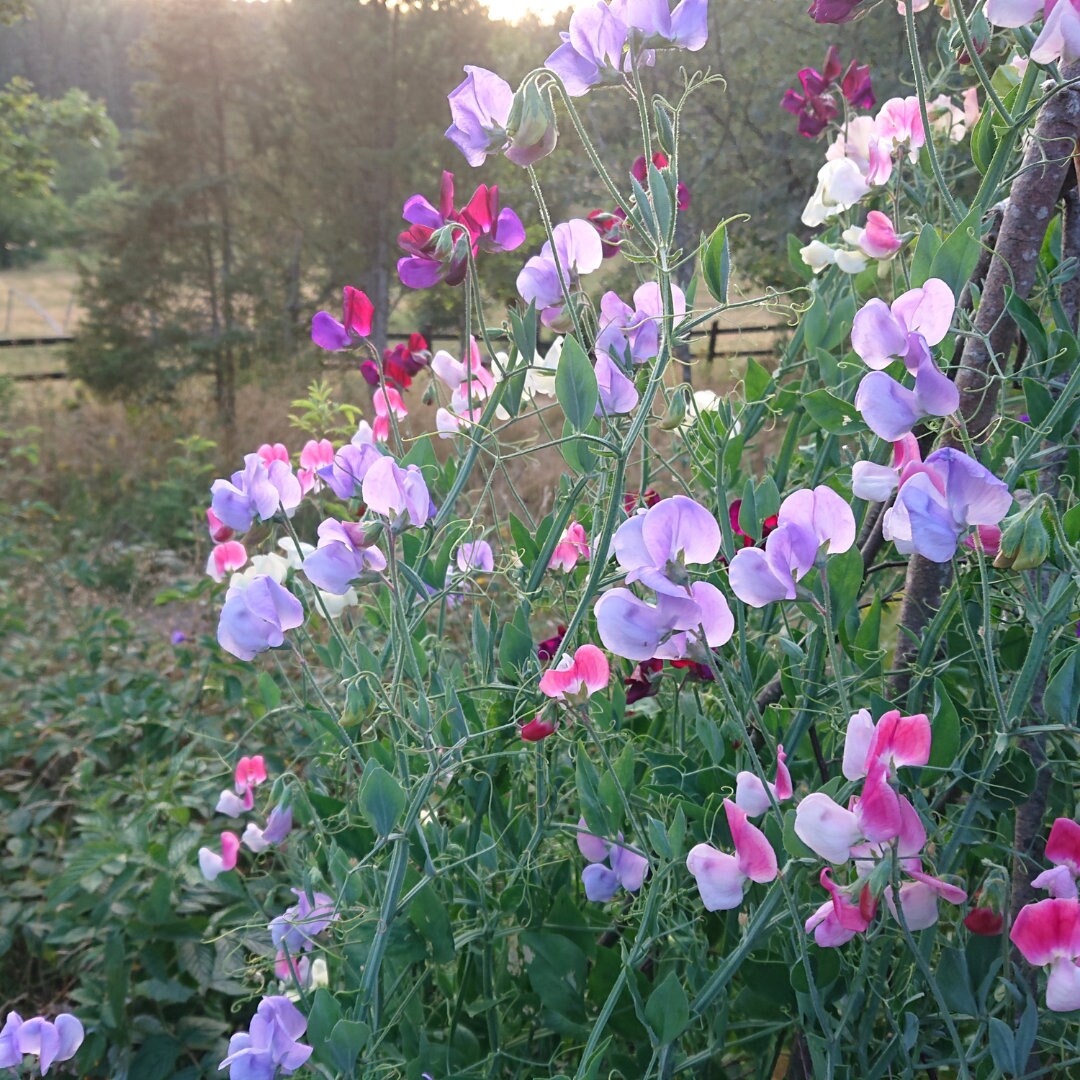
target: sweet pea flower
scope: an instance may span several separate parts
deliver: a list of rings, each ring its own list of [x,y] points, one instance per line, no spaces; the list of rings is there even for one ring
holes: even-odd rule
[[[613,898],[620,886],[631,892],[639,891],[649,870],[648,859],[621,846],[588,833],[585,820],[581,818],[578,823],[577,842],[579,851],[590,864],[583,870],[582,879],[587,898],[594,902],[605,902]],[[602,865],[605,859],[611,867]],[[621,832],[618,839],[623,840]]]
[[[724,807],[735,850],[734,855],[723,852],[708,844],[697,844],[689,853],[686,860],[687,869],[694,876],[703,904],[708,911],[731,910],[741,905],[747,881],[766,883],[774,881],[778,874],[778,865],[774,850],[762,831],[749,822],[747,813],[730,800],[724,799]]]
[[[241,660],[251,661],[257,653],[284,644],[284,631],[300,626],[303,621],[303,606],[284,586],[262,573],[245,582],[241,580],[241,575],[234,575],[225,599],[218,626],[217,640],[224,649]]]
[[[540,692],[557,700],[581,704],[594,693],[606,688],[610,679],[610,667],[606,656],[596,645],[586,644],[579,647],[572,657],[566,652],[555,666],[544,672],[539,683]]]
[[[868,212],[865,227],[849,227],[842,235],[844,240],[861,251],[864,255],[877,260],[888,260],[903,246],[903,242],[897,234],[893,224],[888,216],[877,210]]]
[[[268,776],[263,755],[245,756],[240,758],[234,771],[234,786],[237,793],[245,797],[245,807],[250,810],[253,806],[254,788],[267,781]]]
[[[1074,899],[1051,898],[1025,906],[1019,911],[1010,931],[1010,940],[1032,966],[1050,968],[1046,994],[1046,1007],[1052,1011],[1066,1012],[1080,1008],[1080,967],[1076,962],[1080,957],[1080,902]]]
[[[267,466],[271,465],[275,461],[279,461],[290,464],[290,454],[285,444],[279,442],[273,444],[265,443],[260,445],[257,449],[257,453]]]
[[[226,575],[241,569],[247,563],[247,551],[239,541],[227,541],[214,546],[210,554],[206,568],[206,573],[216,582],[221,582]]]
[[[279,1069],[286,1074],[295,1072],[306,1063],[312,1052],[312,1047],[304,1045],[298,1041],[306,1030],[307,1020],[286,996],[268,996],[263,998],[249,1026],[249,1031],[234,1034],[230,1039],[227,1056],[219,1066],[219,1070],[229,1069],[231,1080],[273,1080]]]
[[[799,71],[798,78],[803,90],[803,94],[791,89],[786,90],[780,104],[782,108],[798,118],[798,133],[806,137],[813,138],[820,134],[837,115],[839,110],[835,98],[828,92],[839,76],[841,68],[837,46],[831,45],[828,50],[823,71],[808,67]]]
[[[4,1025],[0,1033],[0,1069],[20,1069],[25,1055],[29,1054],[38,1057],[41,1075],[46,1076],[53,1063],[69,1060],[78,1050],[84,1039],[84,1030],[82,1024],[72,1013],[60,1013],[53,1022],[37,1016],[23,1022],[18,1012],[12,1011],[7,1014]]]
[[[976,906],[971,909],[962,921],[964,926],[972,933],[981,936],[998,936],[1004,928],[1004,919],[1001,913],[988,906]]]
[[[820,226],[830,219],[856,205],[870,190],[870,185],[856,162],[847,156],[826,161],[817,173],[817,187],[800,218],[806,226]]]
[[[544,325],[557,329],[564,329],[564,285],[567,292],[575,288],[581,277],[598,269],[603,260],[602,244],[596,230],[584,219],[576,218],[556,225],[553,230],[554,252],[550,241],[544,244],[539,255],[529,259],[517,277],[516,287],[526,304],[535,302]]]
[[[850,780],[862,779],[878,764],[884,765],[888,776],[894,776],[897,768],[904,766],[921,766],[928,763],[931,749],[931,726],[926,714],[902,716],[898,710],[887,711],[875,724],[868,709],[862,709],[850,717],[845,738],[842,769],[843,775]]]
[[[649,169],[644,155],[639,155],[631,165],[630,174],[642,187],[647,193],[649,189]],[[675,201],[678,211],[684,211],[690,207],[690,193],[685,184],[680,181],[676,183]],[[662,173],[670,168],[669,158],[662,151],[655,151],[652,155],[651,162]],[[615,211],[616,216],[625,221],[625,212],[619,206]]]
[[[359,524],[331,518],[323,521],[318,528],[319,542],[317,548],[303,559],[302,568],[304,574],[313,585],[331,595],[344,596],[356,581],[372,580],[386,568],[386,560],[381,551],[370,542]]]
[[[317,474],[320,480],[325,483],[338,498],[345,500],[352,498],[363,482],[368,470],[384,457],[377,448],[372,427],[365,421],[360,421],[356,432],[350,441],[335,452],[332,461],[317,468]]]
[[[508,83],[496,74],[484,68],[465,65],[466,78],[448,96],[452,122],[445,134],[462,152],[471,166],[481,166],[489,154],[502,151],[509,160],[522,167],[529,166],[553,151],[557,140],[557,129],[549,98],[535,89],[532,99],[524,99],[519,115],[514,115],[514,92]]]
[[[675,597],[685,597],[688,583],[686,568],[689,564],[710,564],[720,550],[721,533],[715,518],[706,508],[686,496],[678,495],[661,501],[643,513],[635,514],[620,526],[613,536],[613,551],[628,584],[639,581],[655,592]]]
[[[375,439],[380,442],[387,442],[390,436],[390,414],[393,413],[397,420],[402,420],[409,414],[398,390],[391,387],[380,388],[373,393],[373,404],[376,416],[372,428]]]
[[[595,344],[595,351],[607,353],[617,360],[634,364],[642,364],[657,357],[660,346],[660,329],[664,318],[663,303],[658,282],[648,282],[638,287],[633,294],[633,306],[624,303],[616,293],[609,291],[601,298],[600,325]],[[676,322],[686,314],[685,295],[677,286],[672,286],[673,313]]]
[[[383,457],[365,473],[362,488],[363,498],[369,509],[389,519],[395,530],[404,528],[407,523],[420,528],[432,515],[433,509],[430,496],[421,471],[415,464],[403,469],[392,457]]]
[[[201,847],[198,852],[198,859],[201,872],[205,879],[213,882],[221,873],[230,871],[236,867],[240,843],[239,839],[233,832],[225,831],[220,834],[221,850],[221,855],[207,847]]]
[[[649,604],[625,588],[613,588],[602,595],[594,607],[598,633],[605,647],[618,656],[637,661],[656,659],[682,660],[692,649],[715,648],[727,643],[734,630],[734,620],[723,594],[711,583],[699,581],[693,583],[680,597],[658,591],[655,605]]]
[[[830,899],[815,911],[806,922],[804,928],[806,933],[814,932],[815,943],[822,947],[838,947],[850,941],[855,935],[868,929],[876,913],[877,901],[871,892],[869,885],[860,879],[856,881],[853,890],[843,890],[833,881],[831,869],[827,867],[822,869],[819,879],[820,883],[830,893]],[[857,900],[852,900],[852,891],[857,895]]]
[[[626,22],[616,14],[614,9],[602,0],[597,0],[594,4],[578,7],[570,17],[569,32],[560,33],[563,43],[545,60],[545,67],[559,75],[568,94],[575,97],[583,95],[594,85],[621,82],[629,64],[629,56],[624,59],[623,52],[629,32]]]
[[[408,343],[399,343],[392,348],[383,349],[381,366],[376,364],[374,360],[366,360],[360,366],[360,372],[371,387],[378,387],[385,381],[400,389],[406,389],[411,385],[412,379],[430,360],[430,353],[427,342],[421,334],[415,332],[409,336]]]
[[[329,351],[339,351],[349,348],[361,339],[370,338],[374,314],[374,306],[365,293],[351,286],[345,286],[343,293],[343,321],[339,322],[328,313],[320,311],[313,317],[311,332],[312,341],[319,347]]]
[[[1012,496],[1005,484],[972,458],[956,449],[946,448],[931,453],[922,466],[910,466],[901,474],[899,490],[893,505],[883,516],[883,535],[902,554],[917,553],[934,562],[948,562],[955,552],[958,543],[969,527],[996,525],[1005,517],[1012,503]]]
[[[579,560],[589,561],[590,557],[590,548],[588,542],[588,537],[584,528],[580,523],[571,521],[564,531],[559,541],[554,548],[549,564],[549,569],[558,569],[568,573],[573,570]]]
[[[433,373],[451,391],[450,410],[440,409],[437,415],[437,427],[443,437],[448,437],[460,430],[462,425],[468,426],[479,421],[483,414],[483,404],[495,389],[496,379],[483,364],[480,350],[474,338],[470,338],[469,352],[463,361],[458,361],[448,352],[441,350],[436,353],[431,363]]]
[[[932,130],[959,144],[978,120],[979,110],[976,87],[971,87],[962,95],[963,105],[958,107],[948,95],[942,94],[926,104]]]
[[[280,510],[290,516],[302,499],[301,486],[287,461],[273,460],[268,465],[258,453],[245,455],[245,469],[232,474],[230,480],[216,479],[211,487],[212,500],[211,509],[217,521],[239,532],[248,530],[257,516],[260,521],[267,520]]]
[[[522,725],[519,733],[522,740],[530,742],[539,742],[551,735],[557,730],[557,723],[546,720],[541,714],[537,714],[534,719]]]
[[[1077,900],[1078,896],[1077,879],[1080,875],[1080,825],[1068,818],[1057,818],[1053,824],[1045,849],[1046,857],[1054,866],[1035,877],[1031,883],[1034,888],[1047,890],[1052,898]]]
[[[849,22],[858,15],[857,9],[864,0],[813,0],[807,12],[813,20],[820,24]]]
[[[215,544],[225,542],[231,539],[234,535],[234,530],[222,522],[217,516],[212,508],[207,508],[206,514],[208,534]]]
[[[995,26],[1014,28],[1029,24],[1041,15],[1043,19],[1043,28],[1030,51],[1030,60],[1043,66],[1061,60],[1067,62],[1080,58],[1080,4],[1075,0],[987,0],[985,14],[988,21]]]
[[[292,830],[293,818],[291,807],[278,806],[270,813],[265,827],[260,828],[249,821],[241,838],[241,843],[252,852],[258,854],[271,846],[282,842]]]
[[[322,488],[323,482],[319,474],[320,469],[332,467],[334,461],[335,453],[332,443],[327,439],[317,440],[307,440],[300,454],[300,467],[296,473],[303,495]]]
[[[707,0],[680,0],[673,9],[669,9],[669,0],[628,0],[621,10],[629,28],[638,31],[642,36],[644,45],[649,48],[680,48],[690,51],[697,51],[704,47],[708,39]]]
[[[756,817],[764,813],[774,804],[790,799],[794,793],[791,776],[786,764],[786,755],[782,745],[777,746],[777,770],[775,783],[763,781],[755,774],[745,770],[736,773],[736,787],[735,804],[750,817]]]
[[[918,97],[912,96],[905,98],[891,98],[883,104],[875,119],[877,135],[891,144],[893,148],[907,146],[909,150],[909,159],[912,164],[918,163],[919,149],[925,144],[926,136],[923,126],[920,106]]]
[[[782,502],[777,517],[778,527],[767,536],[764,548],[744,547],[735,553],[729,568],[729,582],[737,597],[752,607],[762,607],[774,601],[796,598],[796,584],[816,563],[822,546],[827,544],[826,555],[847,552],[855,542],[856,534],[854,516],[848,503],[831,489],[823,485],[816,488],[796,491]]]
[[[922,466],[921,453],[917,439],[909,432],[893,443],[892,465],[888,466],[864,461],[856,462],[852,468],[852,489],[855,497],[874,502],[886,502],[899,485],[902,476],[907,477],[909,466]]]
[[[898,910],[903,913],[903,921],[909,931],[923,930],[938,922],[938,899],[944,899],[951,904],[960,905],[966,901],[967,895],[963,889],[916,869],[907,869],[906,873],[912,880],[903,882],[897,890],[890,883],[885,892],[886,904],[892,915],[899,921]]]
[[[486,540],[466,541],[456,549],[452,566],[448,566],[446,574],[446,584],[448,588],[456,582],[461,582],[476,574],[490,574],[494,568],[494,558],[492,548]],[[448,606],[453,607],[463,599],[462,595],[451,593],[447,599]]]
[[[333,898],[321,892],[314,892],[309,896],[304,890],[295,888],[291,890],[297,898],[297,902],[271,921],[268,926],[274,948],[285,948],[294,956],[303,951],[310,951],[316,946],[314,939],[339,918]]]
[[[872,187],[883,185],[888,181],[893,171],[892,144],[890,140],[881,135],[875,119],[869,116],[851,117],[826,152],[826,161],[847,160],[855,166],[865,185]],[[855,184],[849,174],[846,182]]]
[[[598,351],[594,367],[598,391],[598,402],[594,412],[596,416],[624,415],[631,412],[638,405],[639,395],[633,382],[623,371],[617,362],[607,353]]]
[[[873,371],[863,377],[856,394],[855,405],[867,424],[879,437],[894,441],[908,433],[924,415],[947,416],[959,408],[959,393],[954,383],[937,368],[929,348],[939,344],[948,333],[955,307],[952,291],[942,279],[931,278],[920,288],[911,290],[898,297],[889,308],[879,298],[870,299],[856,315],[852,329],[852,348]],[[905,389],[883,370],[897,359],[902,360],[909,373],[915,376],[914,390]]]

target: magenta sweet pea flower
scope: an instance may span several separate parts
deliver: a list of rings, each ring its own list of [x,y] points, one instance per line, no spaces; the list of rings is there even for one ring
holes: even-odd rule
[[[221,855],[207,847],[201,847],[198,852],[198,859],[201,872],[207,881],[214,881],[221,873],[231,871],[237,864],[237,860],[240,844],[240,840],[233,832],[225,831],[220,834],[221,850]]]
[[[383,457],[365,473],[362,488],[363,498],[369,509],[389,519],[395,531],[404,528],[407,523],[420,528],[432,515],[433,509],[430,496],[421,471],[415,464],[403,469],[392,457]]]
[[[363,292],[351,286],[345,286],[343,300],[343,321],[339,322],[326,312],[319,312],[313,317],[311,335],[313,342],[321,348],[330,351],[338,351],[349,348],[358,341],[370,337],[374,315],[374,306]]]
[[[247,580],[236,578],[227,593],[218,626],[217,640],[224,649],[241,660],[251,661],[257,653],[284,644],[284,631],[295,628],[303,624],[303,606],[284,586],[266,574],[258,574]]]
[[[1033,879],[1031,883],[1034,888],[1047,890],[1052,898],[1077,900],[1078,896],[1077,879],[1080,875],[1080,825],[1070,819],[1058,817],[1053,824],[1045,849],[1046,858],[1054,865]]]
[[[567,573],[573,570],[579,560],[589,561],[590,557],[590,550],[587,533],[582,525],[577,522],[571,522],[564,531],[559,541],[554,548],[549,564],[549,568],[562,570]]]
[[[804,68],[797,74],[804,93],[788,89],[781,100],[781,107],[798,118],[798,133],[806,137],[817,137],[838,114],[839,108],[835,98],[828,92],[840,76],[841,70],[837,47],[833,44],[828,50],[823,71],[811,68]]]
[[[774,601],[796,598],[796,582],[816,564],[821,546],[828,544],[826,554],[844,553],[854,544],[856,535],[854,516],[848,503],[826,485],[794,492],[781,505],[778,515],[778,526],[767,537],[764,548],[745,547],[736,552],[729,567],[729,582],[737,597],[753,607],[762,607]]]
[[[744,770],[736,773],[736,787],[735,804],[750,817],[756,817],[764,813],[774,804],[792,798],[793,788],[791,776],[786,764],[786,755],[782,744],[777,746],[777,770],[775,783],[764,781],[754,773]]]
[[[698,844],[689,853],[686,860],[687,869],[694,876],[703,904],[708,911],[731,910],[741,905],[747,881],[766,883],[774,881],[778,874],[778,865],[774,850],[762,831],[749,822],[747,813],[730,800],[724,799],[724,806],[735,849],[734,855],[723,852],[708,844]]]
[[[1042,16],[1044,21],[1042,30],[1030,51],[1030,59],[1041,66],[1061,60],[1068,62],[1080,58],[1080,0],[987,0],[985,11],[986,18],[993,25],[1011,28],[1023,26]]]
[[[841,91],[844,97],[853,109],[872,109],[876,101],[872,86],[871,72],[869,65],[860,65],[856,59],[852,59],[841,80]]]
[[[630,892],[639,891],[649,870],[648,860],[624,847],[588,833],[583,817],[578,823],[577,844],[582,855],[591,864],[583,870],[582,879],[587,898],[594,902],[605,902],[613,898],[620,886]],[[602,865],[606,860],[611,867]],[[621,832],[617,840],[623,841]]]
[[[37,1056],[42,1077],[46,1076],[53,1063],[68,1060],[74,1056],[84,1040],[84,1029],[77,1017],[69,1013],[60,1013],[53,1022],[37,1016],[23,1022],[18,1012],[12,1011],[7,1014],[4,1025],[0,1033],[0,1069],[20,1069],[25,1055]]]
[[[886,511],[882,521],[884,538],[892,541],[901,554],[917,553],[934,562],[949,562],[968,527],[996,525],[1006,516],[1012,503],[1012,496],[1005,484],[972,458],[956,449],[945,448],[932,453],[922,465],[910,464],[900,476],[900,486],[893,506]]]
[[[320,490],[324,484],[319,475],[320,469],[332,466],[334,459],[334,451],[332,443],[327,439],[317,440],[308,440],[300,454],[300,467],[297,472],[297,478],[301,487],[302,494]]]
[[[547,696],[557,700],[580,704],[593,694],[607,687],[610,679],[610,667],[606,656],[596,645],[586,644],[579,647],[571,658],[569,653],[564,654],[556,666],[545,671],[539,682],[539,690]]]
[[[898,235],[892,221],[883,213],[875,210],[868,213],[865,227],[853,227],[844,231],[843,239],[859,249],[865,255],[876,260],[885,260],[891,258],[903,245],[903,241]]]
[[[850,941],[855,935],[868,929],[876,913],[877,901],[870,891],[869,885],[858,879],[851,890],[842,889],[832,879],[832,870],[827,867],[822,869],[819,879],[821,884],[830,893],[830,899],[814,912],[806,922],[804,928],[806,933],[814,932],[815,942],[822,947],[838,947]]]
[[[375,580],[386,567],[385,555],[366,538],[363,528],[357,523],[330,518],[323,521],[318,528],[318,547],[305,557],[302,566],[303,573],[317,588],[336,596],[344,596],[356,582]]]
[[[302,499],[301,486],[287,461],[274,460],[268,465],[258,453],[245,455],[245,469],[232,474],[230,480],[216,479],[211,487],[212,499],[211,509],[217,521],[239,532],[248,530],[256,517],[263,521],[267,520],[280,510],[290,515]]]
[[[1046,994],[1046,1007],[1052,1011],[1070,1011],[1080,1008],[1080,966],[1076,963],[1080,956],[1080,902],[1074,899],[1052,898],[1024,906],[1018,914],[1010,932],[1010,940],[1032,966],[1050,968]]]
[[[565,324],[563,282],[568,291],[573,291],[582,276],[598,269],[603,260],[602,244],[596,231],[589,222],[583,219],[573,219],[555,226],[552,232],[554,240],[554,256],[550,242],[545,243],[540,254],[529,259],[517,277],[516,288],[527,304],[535,302],[543,324],[558,330],[568,329]]]
[[[937,368],[929,349],[940,343],[948,333],[955,307],[952,291],[944,281],[932,277],[920,288],[911,290],[898,297],[889,308],[879,299],[872,299],[856,314],[852,330],[852,348],[873,371],[862,379],[854,402],[869,427],[880,437],[893,441],[900,439],[925,415],[947,416],[960,407],[957,387]],[[882,370],[897,359],[902,360],[909,373],[915,376],[914,390],[904,388]]]
[[[875,725],[869,710],[863,709],[850,717],[845,738],[842,771],[847,780],[863,779],[876,764],[884,765],[888,776],[893,776],[897,767],[926,765],[929,760],[931,744],[931,725],[925,713],[902,717],[898,709],[886,712]]]
[[[807,12],[813,20],[820,24],[849,22],[858,15],[857,9],[864,0],[813,0]]]
[[[283,996],[268,996],[263,998],[249,1026],[249,1031],[234,1034],[230,1039],[227,1056],[219,1066],[219,1070],[229,1069],[231,1080],[273,1080],[279,1069],[286,1074],[295,1072],[306,1063],[312,1052],[312,1047],[304,1045],[298,1041],[306,1030],[307,1020],[289,999]]]
[[[541,714],[537,714],[534,719],[522,725],[519,732],[521,739],[528,742],[538,742],[548,737],[556,731],[558,726],[556,722],[546,720]]]

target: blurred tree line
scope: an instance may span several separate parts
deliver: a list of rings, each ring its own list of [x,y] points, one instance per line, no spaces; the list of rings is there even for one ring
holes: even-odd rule
[[[501,159],[473,171],[442,134],[450,119],[445,96],[460,80],[464,63],[490,67],[514,83],[558,44],[556,29],[533,21],[514,26],[491,21],[479,0],[296,0],[258,4],[218,0],[33,0],[33,17],[0,33],[0,81],[25,76],[43,95],[58,97],[75,85],[105,103],[124,136],[123,156],[108,185],[80,190],[84,320],[69,360],[75,372],[99,392],[145,399],[166,396],[192,374],[212,374],[223,437],[231,425],[236,381],[258,361],[294,358],[306,341],[306,324],[317,307],[335,308],[343,284],[359,285],[377,302],[377,338],[427,325],[456,326],[458,294],[448,288],[404,296],[394,272],[402,201],[417,190],[436,203],[442,169],[455,171],[460,206],[479,182],[499,183],[505,205],[514,205],[530,230],[530,250],[488,261],[483,270],[489,295],[501,301],[512,296],[515,273],[542,241],[525,174]],[[727,80],[697,95],[685,119],[681,172],[693,195],[685,223],[687,244],[728,214],[751,214],[734,232],[742,271],[768,280],[781,272],[787,232],[799,230],[799,215],[824,155],[824,143],[802,139],[778,102],[802,66],[820,66],[836,28],[816,26],[805,15],[806,0],[712,0],[710,44],[696,55],[664,55],[649,77],[652,88],[674,100],[680,85],[678,65],[709,67]],[[844,57],[872,63],[879,100],[899,90],[895,77],[905,45],[894,7],[886,3],[844,33]],[[604,204],[566,123],[563,147],[537,167],[554,219]],[[613,172],[624,177],[637,153],[635,116],[624,94],[611,90],[592,93],[579,102]]]

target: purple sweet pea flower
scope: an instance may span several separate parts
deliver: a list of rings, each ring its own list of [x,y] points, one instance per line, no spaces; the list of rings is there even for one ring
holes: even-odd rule
[[[38,1016],[24,1022],[18,1013],[12,1011],[7,1014],[4,1026],[0,1033],[0,1068],[18,1069],[22,1066],[24,1055],[29,1054],[38,1056],[41,1074],[45,1076],[54,1062],[67,1060],[74,1056],[84,1040],[84,1030],[82,1024],[74,1015],[67,1013],[59,1014],[53,1022]]]
[[[795,492],[782,502],[778,515],[778,527],[767,536],[764,548],[746,547],[736,552],[729,567],[729,582],[735,595],[752,607],[761,607],[782,599],[795,599],[797,581],[815,565],[822,545],[827,544],[827,554],[841,553],[850,549],[857,537],[854,516],[847,502],[828,487],[820,486],[812,490],[804,489]]]
[[[296,895],[298,902],[273,919],[268,926],[275,949],[285,946],[294,957],[302,951],[309,951],[315,947],[314,939],[339,918],[333,898],[320,892],[313,892],[310,897],[302,890],[293,888],[292,892]]]
[[[298,1040],[306,1032],[307,1020],[286,996],[268,996],[263,998],[249,1026],[249,1032],[236,1033],[230,1039],[227,1057],[219,1064],[219,1070],[229,1069],[231,1080],[274,1080],[278,1069],[286,1073],[295,1072],[306,1063],[312,1052],[312,1047],[300,1044]]]
[[[284,644],[284,632],[302,625],[304,616],[302,604],[283,586],[266,574],[254,575],[250,580],[239,580],[229,587],[221,613],[217,634],[218,643],[227,651],[241,660],[251,661],[257,653]]]
[[[599,638],[611,653],[636,661],[654,659],[683,660],[694,646],[702,645],[699,638],[704,631],[704,645],[711,649],[727,643],[733,633],[734,620],[723,594],[709,582],[694,582],[680,597],[657,592],[655,605],[648,604],[628,589],[619,587],[604,593],[594,607]]]
[[[635,514],[620,526],[613,538],[613,549],[628,584],[639,581],[653,591],[675,597],[686,598],[688,581],[685,566],[694,563],[711,563],[720,550],[721,534],[715,518],[707,509],[688,497],[679,495],[661,501],[643,513]]]
[[[905,292],[888,307],[879,299],[872,299],[856,314],[852,330],[852,348],[873,371],[864,377],[856,394],[855,404],[867,424],[879,437],[895,442],[907,434],[915,423],[925,415],[947,416],[959,408],[959,394],[955,385],[937,368],[929,348],[939,344],[948,333],[955,307],[952,291],[944,281],[932,277],[922,287]],[[914,391],[904,388],[882,370],[897,359],[902,360],[910,374],[915,376]]]
[[[364,501],[371,510],[389,519],[395,529],[404,528],[406,521],[417,527],[422,526],[434,512],[430,496],[421,471],[415,464],[403,469],[392,457],[385,456],[367,471],[363,481],[362,492]]]
[[[515,95],[507,82],[487,69],[466,65],[466,79],[448,97],[453,122],[445,134],[462,152],[471,166],[482,166],[488,154],[503,151],[509,160],[522,167],[529,166],[553,151],[557,141],[557,129],[549,95],[532,84],[523,92],[520,108],[515,115]]]
[[[302,498],[301,486],[287,461],[273,460],[269,464],[257,453],[245,455],[245,469],[232,474],[231,480],[216,479],[211,487],[212,499],[211,509],[222,523],[237,531],[245,531],[250,528],[256,516],[264,521],[272,517],[279,509],[288,514],[298,506]]]
[[[643,45],[654,48],[676,47],[698,52],[708,41],[708,0],[681,0],[673,10],[669,10],[669,0],[626,0],[621,10],[628,27],[638,31],[643,35]]]
[[[313,317],[311,335],[313,342],[327,351],[339,351],[349,348],[360,339],[370,337],[375,308],[365,293],[351,286],[345,286],[343,300],[343,321],[339,322],[326,312],[319,312]]]
[[[582,817],[578,822],[577,844],[582,854],[590,864],[583,870],[582,879],[587,898],[594,902],[605,902],[613,898],[620,886],[631,892],[639,891],[649,870],[648,859],[619,845],[588,833],[585,821]],[[610,864],[610,869],[602,864],[606,859]],[[621,832],[618,839],[623,840]]]
[[[972,458],[956,449],[946,448],[931,453],[923,464],[910,467],[902,474],[895,502],[883,517],[883,534],[903,554],[917,553],[934,562],[950,562],[961,538],[971,526],[997,525],[1007,514],[1012,504],[1012,496],[1005,484]]]
[[[656,357],[659,351],[660,327],[663,321],[663,305],[658,282],[649,282],[638,287],[633,296],[633,307],[625,303],[613,292],[606,292],[601,300],[600,328],[595,345],[596,351],[608,353],[621,362],[644,363]],[[686,314],[686,302],[682,290],[673,285],[673,314],[676,322]]]
[[[545,66],[559,75],[569,96],[581,96],[596,84],[621,82],[630,62],[628,57],[624,60],[623,53],[629,30],[625,21],[617,15],[607,3],[598,0],[592,5],[579,8],[571,16],[568,33],[562,33],[563,44],[546,59]]]
[[[348,500],[355,495],[369,469],[383,457],[377,447],[372,427],[365,421],[360,421],[356,433],[349,443],[337,450],[331,465],[319,467],[316,471],[318,476],[333,492],[339,499]]]
[[[493,552],[489,543],[483,540],[462,543],[455,553],[455,560],[459,571],[463,576],[473,572],[490,573],[494,570]]]
[[[304,559],[302,566],[303,573],[317,588],[337,596],[345,595],[357,580],[369,580],[386,568],[386,559],[378,548],[366,544],[364,530],[359,524],[331,518],[323,521],[318,528],[318,548]]]
[[[580,277],[598,269],[603,260],[603,250],[599,235],[586,219],[573,219],[555,226],[552,233],[555,244],[553,256],[551,243],[546,241],[539,255],[530,258],[518,276],[516,283],[517,291],[527,303],[535,302],[541,313],[541,321],[547,326],[560,329],[563,319],[564,296],[562,282],[566,283],[568,291],[574,287]]]
[[[851,21],[857,14],[856,10],[863,0],[813,0],[808,10],[810,17],[819,24],[840,23]]]
[[[598,350],[594,367],[598,390],[598,403],[595,410],[595,416],[619,415],[631,412],[638,405],[639,395],[633,382],[607,353]]]
[[[259,853],[274,845],[282,842],[292,830],[293,818],[291,807],[278,806],[270,813],[265,827],[261,829],[253,823],[248,823],[240,841],[253,853]]]

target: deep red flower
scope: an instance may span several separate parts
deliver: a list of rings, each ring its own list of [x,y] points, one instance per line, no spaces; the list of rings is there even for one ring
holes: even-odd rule
[[[623,218],[618,214],[600,209],[594,209],[587,214],[587,219],[599,233],[601,240],[603,258],[607,259],[618,255],[623,238],[622,234]]]
[[[660,495],[652,488],[646,490],[643,495],[636,490],[627,489],[624,495],[624,510],[629,515],[633,514],[640,505],[650,509],[660,501]]]
[[[964,917],[963,922],[966,928],[972,933],[982,936],[996,936],[1002,933],[1004,923],[1003,916],[989,907],[975,907]]]
[[[533,720],[523,725],[520,730],[520,736],[524,741],[535,742],[541,741],[555,732],[558,727],[555,723],[545,720],[538,714]]]
[[[553,659],[559,648],[565,636],[567,626],[559,624],[555,635],[539,643],[537,650],[538,659],[543,663],[548,663]]]

